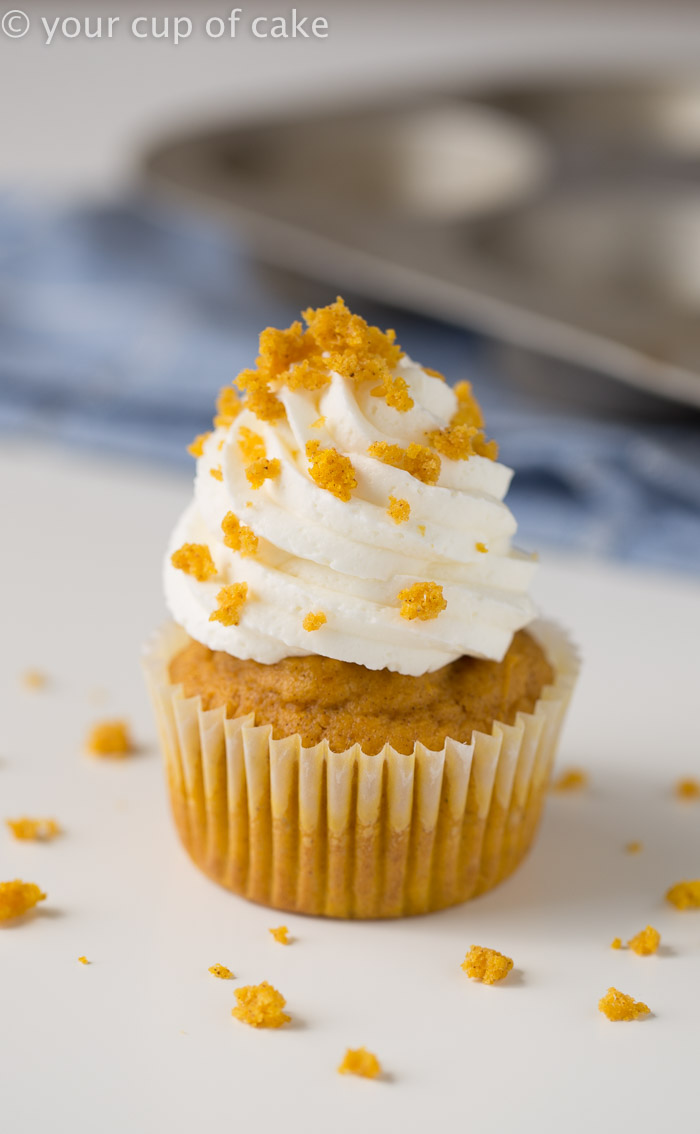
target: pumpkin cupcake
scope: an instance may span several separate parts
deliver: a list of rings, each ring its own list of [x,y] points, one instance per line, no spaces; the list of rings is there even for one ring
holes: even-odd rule
[[[182,842],[203,872],[238,894],[281,909],[337,917],[391,917],[430,911],[461,902],[492,887],[515,869],[530,845],[542,810],[558,735],[576,673],[576,658],[564,635],[551,625],[536,623],[528,589],[536,561],[511,547],[516,521],[503,501],[512,473],[497,461],[497,444],[486,438],[480,410],[467,382],[451,388],[439,374],[410,361],[391,333],[370,326],[339,300],[283,330],[264,330],[257,364],[220,393],[213,430],[190,446],[198,461],[194,497],[173,532],[165,563],[165,597],[174,620],[155,635],[145,650],[145,667],[159,722],[173,813]]]

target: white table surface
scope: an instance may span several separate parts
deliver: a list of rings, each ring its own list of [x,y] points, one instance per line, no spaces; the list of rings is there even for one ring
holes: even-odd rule
[[[593,780],[585,795],[552,797],[537,846],[518,874],[491,895],[439,915],[392,923],[341,923],[276,914],[233,897],[201,876],[180,849],[168,816],[153,723],[139,673],[138,645],[162,616],[158,565],[168,530],[191,490],[188,477],[7,444],[0,450],[1,608],[0,818],[27,813],[57,817],[66,833],[51,844],[20,843],[0,829],[0,877],[37,881],[49,894],[36,916],[0,931],[0,1124],[14,1134],[43,1130],[116,1131],[422,1131],[452,1127],[477,1132],[696,1129],[700,991],[700,913],[679,913],[663,902],[666,887],[680,878],[700,876],[700,804],[680,804],[671,793],[675,778],[700,771],[699,669],[700,589],[691,580],[545,556],[536,587],[540,603],[572,629],[585,654],[585,668],[565,732],[560,764],[584,764]],[[285,994],[294,1025],[277,1032],[253,1031],[231,1018],[234,983],[215,980],[206,970],[215,961],[230,966],[239,985],[269,980]],[[80,752],[91,721],[114,713],[130,719],[143,751],[125,762],[95,761]],[[485,987],[467,980],[459,964],[472,942],[498,948],[515,958],[516,971],[501,986]],[[612,1025],[597,1012],[597,1000],[611,984],[649,1003],[655,1015],[643,1022]],[[347,1045],[375,1050],[387,1073],[383,1082],[340,1077],[335,1069]],[[651,959],[609,949],[613,936],[628,937],[650,922],[660,929],[664,948]],[[18,680],[26,667],[45,669],[52,681],[45,691],[29,693]],[[285,921],[296,941],[288,949],[274,943],[267,930]],[[628,856],[622,846],[643,839],[643,853]]]

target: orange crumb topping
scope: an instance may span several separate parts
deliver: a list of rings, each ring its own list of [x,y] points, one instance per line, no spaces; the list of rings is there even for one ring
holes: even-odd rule
[[[208,970],[211,974],[220,979],[232,979],[233,975],[232,971],[222,964],[213,964]]]
[[[222,520],[221,527],[224,534],[224,544],[228,547],[244,556],[254,555],[258,547],[258,538],[250,527],[241,524],[233,512],[228,511]]]
[[[203,454],[204,445],[211,434],[209,432],[205,432],[196,436],[192,442],[187,447],[189,453],[193,456],[197,458],[201,457]]]
[[[243,426],[239,430],[237,439],[239,449],[244,460],[249,461],[254,461],[266,457],[264,441],[261,435]]]
[[[280,475],[281,469],[280,461],[276,458],[271,460],[262,457],[254,461],[246,468],[246,476],[250,485],[254,489],[259,489],[266,479],[273,479]]]
[[[122,720],[110,720],[97,723],[88,734],[86,745],[88,752],[95,755],[124,756],[134,751],[134,748],[127,723]]]
[[[235,990],[235,996],[238,1002],[232,1010],[232,1015],[237,1019],[253,1027],[260,1028],[278,1028],[289,1021],[290,1017],[282,1011],[286,1003],[285,997],[272,986],[265,981],[258,985],[243,987]]]
[[[369,455],[392,467],[405,471],[424,483],[431,485],[437,483],[440,475],[441,465],[440,457],[428,448],[413,442],[405,449],[398,445],[385,442],[375,442],[369,446],[368,451]]]
[[[419,582],[400,591],[398,597],[402,604],[400,611],[401,617],[407,620],[417,619],[424,621],[435,619],[447,607],[447,603],[443,596],[443,590],[442,586],[433,582]]]
[[[322,428],[325,424],[326,420],[325,416],[321,415],[311,424],[310,428],[314,429],[318,429]]]
[[[344,1058],[338,1068],[339,1074],[349,1074],[372,1079],[377,1077],[381,1072],[381,1066],[376,1056],[365,1048],[347,1049]]]
[[[632,951],[641,956],[651,955],[657,952],[661,940],[659,932],[653,927],[649,925],[627,941],[627,945]]]
[[[553,781],[552,786],[553,791],[565,793],[581,790],[587,787],[589,781],[587,773],[584,770],[576,768],[573,768],[562,771],[557,779]]]
[[[444,456],[453,460],[465,460],[474,455],[482,456],[495,461],[498,455],[498,447],[495,441],[486,441],[482,431],[471,425],[458,424],[448,426],[444,429],[427,432],[429,443]]]
[[[643,849],[643,843],[639,841],[631,841],[625,845],[625,851],[630,854],[635,854],[640,853]]]
[[[351,497],[352,491],[357,485],[355,471],[350,458],[337,452],[335,448],[322,449],[319,441],[311,441],[306,443],[306,454],[310,461],[309,470],[310,476],[319,487],[328,491],[343,502],[348,502]]]
[[[221,482],[223,481],[223,473],[221,467],[213,467],[209,469],[211,477]]]
[[[410,506],[407,500],[389,495],[389,505],[386,511],[389,516],[393,519],[394,523],[398,525],[407,521],[410,515]]]
[[[216,568],[209,549],[206,544],[185,543],[171,555],[171,562],[174,567],[192,576],[199,581],[205,581],[216,575]]]
[[[700,799],[700,781],[693,778],[685,778],[678,781],[675,786],[675,794],[679,799],[688,800],[693,800]]]
[[[454,392],[458,401],[458,407],[450,422],[451,427],[466,425],[471,427],[483,428],[484,420],[479,404],[474,396],[470,381],[461,381],[455,385]]]
[[[241,611],[248,597],[248,586],[246,582],[230,584],[222,588],[217,595],[218,608],[210,614],[209,621],[218,621],[227,626],[238,626]]]
[[[15,820],[7,819],[6,824],[16,839],[21,840],[30,840],[47,841],[60,833],[60,828],[57,822],[51,818],[37,819],[23,817]]]
[[[89,965],[90,963],[86,956],[80,956],[78,959],[79,963],[83,964],[84,965]]]
[[[307,632],[312,632],[317,630],[327,623],[327,617],[325,613],[321,611],[317,612],[310,612],[304,617],[302,625]]]
[[[283,945],[289,945],[291,942],[288,936],[288,927],[283,925],[278,927],[268,929],[275,941]]]
[[[700,909],[700,879],[695,880],[684,880],[673,885],[666,893],[666,899],[679,910],[696,909]]]
[[[387,371],[381,383],[370,391],[371,395],[375,397],[383,397],[388,406],[395,409],[399,412],[408,412],[415,404],[409,393],[409,388],[405,379],[401,375],[393,376]]]
[[[19,880],[0,883],[0,921],[7,920],[23,915],[31,909],[39,902],[46,899],[46,895],[35,883],[26,883]]]
[[[215,427],[229,427],[240,412],[242,405],[234,388],[230,385],[221,388],[216,403],[217,414],[214,418],[213,423]]]
[[[492,984],[505,978],[513,967],[513,960],[493,949],[472,945],[461,966],[469,977],[487,984]]]
[[[612,987],[607,992],[605,996],[600,999],[598,1006],[600,1011],[611,1021],[627,1021],[634,1020],[641,1016],[648,1014],[650,1010],[646,1004],[634,1000],[634,998]]]
[[[478,542],[474,545],[478,553],[487,553],[488,549],[487,545],[482,542]]]
[[[444,382],[445,378],[443,374],[437,370],[429,367],[423,367],[424,372],[430,376],[438,379]]]
[[[620,937],[615,937],[611,943],[611,948],[619,951],[622,947],[622,942]]]
[[[48,681],[47,675],[36,669],[29,669],[22,674],[21,680],[24,687],[30,690],[38,690],[43,688],[47,685]]]
[[[422,524],[418,524],[418,530],[422,536],[425,536],[426,532],[426,526]]]

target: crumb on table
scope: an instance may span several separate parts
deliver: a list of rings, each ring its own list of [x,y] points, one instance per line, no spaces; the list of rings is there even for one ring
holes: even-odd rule
[[[675,793],[677,798],[688,801],[700,799],[700,781],[694,778],[689,777],[678,780],[675,786]]]
[[[90,961],[84,956],[80,956],[78,959],[79,963],[83,964],[84,965],[89,965]]]
[[[30,668],[25,671],[21,676],[21,682],[24,687],[29,690],[36,691],[45,688],[48,683],[48,678],[46,674],[38,669]]]
[[[557,778],[552,783],[552,790],[556,792],[560,792],[564,793],[582,790],[588,786],[589,779],[588,775],[583,769],[577,768],[564,769]]]
[[[461,966],[467,975],[471,978],[488,984],[492,984],[505,978],[513,967],[512,959],[493,949],[472,945]]]
[[[234,974],[225,966],[221,964],[213,964],[208,970],[211,974],[220,979],[232,979]]]
[[[622,941],[620,937],[615,937],[611,943],[611,948],[619,951],[622,947]]]
[[[634,1020],[641,1016],[649,1014],[650,1010],[646,1004],[635,1001],[633,997],[621,992],[613,987],[610,987],[605,996],[600,999],[598,1006],[600,1011],[611,1021],[629,1021]]]
[[[45,900],[47,895],[34,883],[26,883],[19,880],[0,883],[0,921],[10,919],[21,916],[30,910],[39,902]]]
[[[48,818],[36,818],[23,817],[16,819],[6,819],[6,824],[16,839],[21,840],[28,840],[47,841],[59,834],[60,830],[59,824],[54,819]]]
[[[263,981],[260,985],[245,986],[235,990],[235,996],[238,1002],[232,1010],[232,1015],[237,1019],[253,1027],[260,1028],[279,1028],[291,1020],[290,1016],[283,1012],[286,1001],[282,994],[267,982]]]
[[[128,725],[124,720],[115,719],[99,722],[93,726],[88,735],[86,745],[88,752],[94,755],[103,756],[124,756],[134,752],[134,747]]]
[[[291,942],[288,936],[288,928],[284,924],[278,927],[269,929],[269,933],[271,934],[275,941],[281,944],[286,945],[290,944]]]
[[[694,880],[684,880],[677,883],[670,887],[666,894],[666,899],[679,910],[696,909],[700,909],[700,879]]]
[[[659,932],[653,926],[647,925],[645,928],[628,940],[627,945],[632,951],[641,956],[651,955],[657,952],[661,939]]]
[[[624,849],[627,853],[631,854],[635,854],[640,853],[643,849],[644,844],[639,841],[631,841],[626,844]]]
[[[365,1048],[361,1047],[357,1049],[347,1049],[344,1058],[338,1068],[339,1074],[351,1074],[361,1077],[373,1079],[381,1073],[381,1066],[376,1056]]]

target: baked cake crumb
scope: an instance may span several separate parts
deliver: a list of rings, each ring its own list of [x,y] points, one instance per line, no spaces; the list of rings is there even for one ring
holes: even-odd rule
[[[316,612],[308,612],[304,618],[302,625],[304,630],[308,632],[312,632],[317,630],[327,623],[327,617],[325,613],[321,611]]]
[[[245,470],[247,479],[253,489],[259,489],[266,479],[273,479],[279,476],[281,471],[281,465],[279,460],[275,458],[271,460],[261,457],[250,464]]]
[[[424,524],[420,524],[418,525],[417,525],[419,533],[424,537],[426,533],[426,527]]]
[[[447,458],[453,460],[465,460],[474,455],[485,457],[491,460],[496,460],[498,456],[498,447],[495,441],[485,441],[483,431],[472,425],[460,424],[452,424],[443,429],[428,432],[427,437],[431,445]]]
[[[493,949],[472,945],[461,966],[469,977],[487,984],[492,984],[505,978],[513,967],[512,959]]]
[[[224,535],[224,544],[231,549],[239,552],[243,556],[251,556],[256,553],[258,546],[258,538],[250,527],[242,524],[232,511],[228,511],[220,524]]]
[[[321,429],[325,425],[326,419],[325,415],[321,415],[313,422],[311,424],[310,428],[315,429]]]
[[[381,1066],[376,1056],[365,1048],[347,1049],[344,1058],[338,1068],[339,1074],[351,1074],[361,1077],[375,1079],[381,1072]]]
[[[275,941],[283,945],[289,945],[291,942],[288,936],[288,927],[283,925],[278,927],[269,929],[269,933],[271,934]]]
[[[478,542],[474,545],[478,553],[487,553],[488,549],[486,544],[482,542]]]
[[[15,820],[10,819],[6,820],[6,824],[16,839],[21,840],[28,840],[47,841],[60,833],[60,828],[57,822],[51,818],[38,819],[23,817]]]
[[[673,885],[666,893],[666,899],[679,910],[696,909],[700,909],[700,879],[694,880],[683,880]]]
[[[0,921],[7,920],[21,916],[30,910],[39,902],[45,900],[47,895],[34,883],[26,883],[19,880],[0,882]]]
[[[633,997],[621,992],[613,987],[610,987],[605,996],[600,999],[598,1006],[600,1011],[611,1021],[627,1021],[634,1020],[641,1016],[649,1014],[650,1010],[646,1004],[635,1001]]]
[[[631,841],[626,844],[624,849],[627,853],[631,854],[635,854],[640,853],[643,849],[644,844],[639,841]]]
[[[21,682],[24,687],[29,690],[36,691],[45,688],[48,683],[48,679],[47,675],[38,669],[30,668],[21,675]]]
[[[632,951],[641,956],[646,956],[651,955],[657,952],[661,939],[658,931],[653,927],[649,925],[627,941],[627,945]]]
[[[208,546],[204,544],[185,543],[171,555],[171,564],[177,569],[192,576],[200,582],[205,581],[216,575],[217,571]]]
[[[587,787],[589,780],[588,775],[584,770],[577,768],[564,769],[557,778],[552,782],[552,790],[558,792],[564,793],[578,791]]]
[[[451,427],[463,425],[479,428],[484,426],[483,416],[479,405],[472,391],[471,383],[467,381],[459,381],[453,389],[458,401],[458,407],[450,422]]]
[[[226,626],[238,626],[241,611],[248,598],[248,586],[246,582],[230,584],[222,588],[217,595],[217,600],[219,607],[210,614],[209,621],[217,621]]]
[[[441,460],[437,453],[430,449],[417,443],[412,443],[406,448],[386,442],[374,442],[368,448],[369,455],[379,460],[383,463],[406,472],[422,482],[431,485],[436,484],[439,478],[441,469]]]
[[[211,974],[220,979],[232,979],[234,975],[230,969],[221,964],[213,964],[208,970]]]
[[[89,965],[90,961],[84,956],[80,956],[78,959],[79,963],[83,964],[84,965]]]
[[[209,431],[196,436],[192,442],[187,447],[188,452],[197,459],[203,455],[204,445],[211,434]]]
[[[233,386],[229,385],[221,388],[216,403],[217,414],[214,418],[213,423],[215,427],[229,427],[241,411],[242,405]]]
[[[306,443],[306,454],[310,461],[309,470],[310,476],[319,487],[328,491],[343,502],[348,502],[351,498],[352,490],[358,486],[354,468],[349,457],[341,454],[334,448],[322,449],[319,441],[315,440]]]
[[[433,582],[419,582],[399,592],[398,597],[402,604],[400,611],[401,617],[409,621],[417,618],[422,621],[435,619],[447,607],[447,603],[443,596],[443,590],[442,586]]]
[[[235,996],[238,1002],[232,1010],[232,1015],[237,1019],[253,1027],[260,1028],[278,1028],[290,1021],[291,1017],[283,1012],[286,1001],[282,994],[267,982],[263,981],[260,985],[246,986],[235,990]]]
[[[238,432],[238,446],[243,459],[250,462],[255,461],[266,456],[264,440],[262,436],[242,425]]]
[[[622,942],[620,937],[615,937],[611,943],[611,948],[617,950],[622,949]]]
[[[386,509],[387,513],[397,525],[405,522],[409,519],[410,513],[410,506],[408,501],[402,498],[397,498],[390,494],[388,508]]]
[[[220,482],[223,482],[223,474],[221,466],[209,468],[210,476]]]
[[[127,723],[122,720],[107,720],[95,724],[88,734],[86,746],[89,753],[100,756],[124,756],[134,751],[134,748]]]
[[[382,397],[388,406],[395,409],[399,412],[406,412],[414,407],[414,402],[409,393],[409,388],[405,379],[401,375],[393,376],[387,372],[381,384],[371,390],[370,394],[375,397]]]
[[[700,781],[693,778],[682,778],[675,784],[675,794],[679,799],[688,800],[693,800],[700,799]]]

